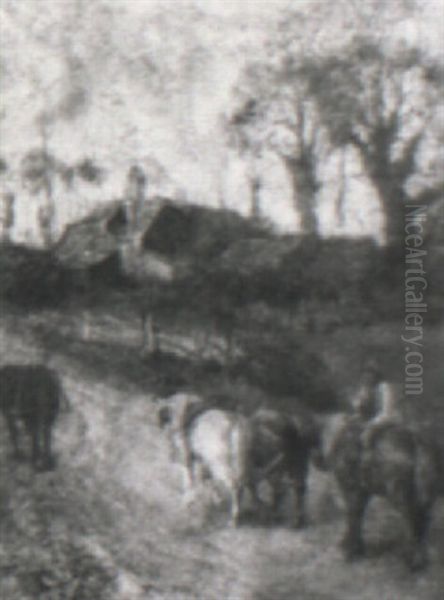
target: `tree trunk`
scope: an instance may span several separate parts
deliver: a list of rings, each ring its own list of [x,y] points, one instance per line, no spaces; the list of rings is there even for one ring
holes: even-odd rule
[[[385,268],[386,276],[399,301],[399,310],[401,310],[404,302],[405,282],[405,227],[406,205],[408,199],[402,187],[393,184],[388,177],[381,176],[371,179],[378,193],[385,220],[384,233],[386,248],[386,253]]]
[[[379,198],[384,215],[385,223],[384,229],[385,241],[387,245],[394,248],[399,246],[403,251],[404,245],[404,225],[406,206],[408,199],[402,185],[397,184],[392,181],[389,173],[384,171],[374,174],[368,173],[371,180],[378,193]]]
[[[252,177],[250,183],[251,194],[250,213],[250,217],[254,219],[259,219],[262,213],[261,209],[260,194],[262,185],[259,177]]]
[[[13,193],[7,192],[2,195],[1,218],[1,224],[2,228],[1,235],[2,239],[6,241],[10,241],[12,237],[12,231],[14,226],[15,220],[15,197]]]
[[[46,203],[45,215],[43,219],[44,223],[42,229],[43,238],[46,247],[50,247],[54,240],[54,228],[55,206],[53,194],[52,167],[48,162],[49,152],[48,148],[49,144],[48,124],[45,118],[41,123],[41,127],[42,145],[43,153],[47,162],[44,173],[44,188]]]
[[[310,234],[317,233],[319,228],[318,218],[316,210],[317,206],[316,196],[318,187],[314,175],[310,166],[310,161],[302,161],[293,157],[284,157],[284,163],[290,178],[292,188],[294,205],[300,218],[301,228],[304,233]],[[303,168],[304,163],[308,164]]]

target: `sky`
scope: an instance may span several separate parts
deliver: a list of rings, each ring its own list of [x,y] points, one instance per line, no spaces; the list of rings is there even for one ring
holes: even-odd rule
[[[231,102],[233,88],[246,61],[261,52],[271,26],[289,4],[309,12],[314,8],[312,0],[126,0],[2,0],[0,49],[2,57],[1,104],[1,151],[15,166],[26,151],[41,144],[41,129],[37,126],[39,114],[51,115],[52,120],[48,133],[52,151],[70,163],[88,155],[107,165],[112,175],[104,189],[77,189],[74,197],[60,189],[60,226],[91,208],[92,203],[119,196],[124,188],[127,169],[135,160],[143,164],[159,163],[169,175],[158,190],[214,205],[222,200],[230,207],[246,211],[248,194],[245,177],[245,166],[234,152],[228,152],[220,129],[220,114]],[[352,198],[347,208],[346,223],[339,223],[334,213],[334,203],[320,199],[320,218],[324,233],[366,233],[378,237],[382,219],[376,202],[367,199],[360,208]],[[294,229],[299,223],[290,196],[289,183],[280,163],[270,156],[266,166],[267,175],[263,192],[264,211],[283,229]],[[441,32],[444,38],[444,1],[424,0],[421,20],[397,23],[398,33],[412,39],[418,38],[434,52],[442,51]],[[23,190],[20,226],[21,235],[33,228],[35,214],[29,207],[32,201]],[[66,55],[78,57],[88,68],[78,70],[72,63],[67,72]],[[371,193],[358,177],[354,197],[368,197]],[[200,47],[191,63],[185,54],[193,44]],[[78,88],[87,91],[77,104],[73,104]]]

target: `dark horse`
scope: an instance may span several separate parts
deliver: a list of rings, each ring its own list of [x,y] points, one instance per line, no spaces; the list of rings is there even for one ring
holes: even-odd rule
[[[32,463],[35,469],[46,470],[55,468],[55,460],[51,451],[52,430],[60,409],[61,400],[63,396],[63,389],[59,378],[56,372],[41,364],[25,365],[11,365],[0,367],[0,410],[4,415],[9,432],[15,457],[20,459],[22,455],[20,440],[20,421],[24,425],[31,438],[32,444]]]
[[[369,423],[355,415],[344,417],[337,430],[334,439],[325,458],[325,465],[333,471],[345,501],[347,525],[342,545],[347,560],[356,558],[364,553],[364,543],[362,529],[366,508],[372,496],[376,495],[386,498],[403,516],[408,526],[409,542],[406,554],[407,563],[413,570],[425,567],[427,563],[427,539],[433,506],[438,494],[439,470],[437,452],[430,442],[422,439],[419,434],[399,423],[387,423],[373,433],[370,446],[362,441]]]
[[[257,486],[264,479],[270,482],[273,494],[272,510],[274,519],[279,518],[279,510],[286,493],[286,483],[289,483],[294,495],[295,504],[293,516],[293,525],[297,528],[303,527],[306,523],[306,497],[309,463],[312,451],[318,447],[319,439],[314,423],[307,415],[299,416],[287,414],[271,409],[260,409],[251,416],[250,421],[252,428],[252,441],[250,458],[251,464],[251,474],[250,485],[256,504],[260,504]]]

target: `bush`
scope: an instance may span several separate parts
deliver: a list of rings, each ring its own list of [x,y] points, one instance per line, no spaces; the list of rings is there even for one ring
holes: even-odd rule
[[[108,600],[114,596],[116,576],[116,570],[110,566],[103,563],[79,544],[74,543],[68,540],[50,539],[44,547],[39,548],[25,549],[13,557],[18,561],[15,576],[20,585],[21,597],[32,598],[36,600],[66,600],[70,599],[83,600]]]
[[[8,165],[5,159],[1,157],[0,158],[0,174],[2,174],[8,171]]]
[[[103,170],[90,159],[86,158],[77,165],[76,170],[78,176],[89,183],[97,184],[101,182],[103,175]]]
[[[69,282],[67,272],[62,268],[49,251],[39,250],[12,244],[4,244],[0,249],[0,288],[3,299],[18,307],[32,309],[57,306],[65,300],[68,292]]]
[[[245,378],[252,384],[262,389],[273,397],[291,397],[314,410],[332,410],[338,406],[336,394],[330,372],[322,359],[316,354],[307,349],[307,344],[294,338],[289,330],[280,325],[276,325],[276,320],[272,318],[263,320],[259,323],[250,323],[239,340],[242,356],[237,362],[234,368],[234,374]]]

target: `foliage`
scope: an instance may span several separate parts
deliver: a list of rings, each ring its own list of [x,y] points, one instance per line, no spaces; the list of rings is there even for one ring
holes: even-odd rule
[[[273,56],[274,61],[269,64],[249,64],[243,76],[242,86],[243,90],[238,91],[239,104],[227,119],[230,140],[244,155],[251,156],[258,161],[263,153],[271,150],[280,157],[289,175],[293,190],[294,202],[302,219],[302,229],[307,232],[317,231],[316,202],[316,195],[320,187],[318,170],[322,159],[323,148],[322,131],[318,126],[317,117],[313,104],[307,94],[305,82],[299,75],[300,62],[286,56],[277,58]],[[256,172],[253,179],[253,185],[257,178]]]
[[[442,110],[443,66],[423,51],[389,35],[402,19],[418,17],[414,3],[400,2],[393,6],[377,0],[362,7],[344,0],[333,3],[314,2],[316,8],[309,12],[300,7],[287,7],[275,33],[267,41],[265,51],[247,62],[237,86],[234,105],[226,119],[230,141],[244,156],[259,159],[264,152],[272,151],[281,157],[293,188],[294,203],[300,216],[303,230],[309,233],[317,231],[317,195],[324,182],[323,171],[332,152],[352,147],[362,163],[366,175],[379,197],[386,220],[386,236],[389,243],[399,244],[402,234],[403,204],[408,201],[429,205],[442,197],[444,156],[442,152]]]
[[[360,299],[364,299],[367,292],[367,287],[376,279],[381,266],[381,253],[375,245],[372,240],[364,239],[333,238],[327,239],[309,237],[294,253],[287,256],[282,267],[282,277],[293,280],[299,295],[305,298],[316,298],[320,300],[338,299],[347,295],[356,294]]]
[[[66,297],[68,290],[68,283],[67,272],[61,268],[49,251],[38,250],[11,244],[3,244],[0,248],[0,263],[1,283],[0,287],[2,297],[14,305],[24,308],[36,309],[59,305]]]
[[[76,168],[76,172],[79,177],[85,181],[89,183],[96,184],[100,184],[103,178],[104,174],[102,169],[90,158],[86,158],[77,164]]]
[[[330,27],[333,19],[338,20],[338,13],[343,13],[344,7],[338,8],[338,3],[315,2],[316,7],[309,11],[299,7],[288,7],[267,40],[264,51],[256,54],[252,60],[248,61],[240,76],[236,90],[234,106],[226,118],[229,141],[247,158],[260,159],[263,154],[274,153],[280,158],[288,176],[293,195],[293,202],[301,220],[302,231],[313,234],[318,231],[317,196],[322,185],[321,170],[331,150],[316,104],[309,91],[306,79],[302,76],[306,57],[318,54],[318,42]]]
[[[240,239],[258,237],[267,237],[269,233],[264,225],[245,218],[233,211],[227,210],[219,210],[193,204],[181,205],[174,203],[168,203],[157,214],[146,233],[143,240],[144,249],[160,253],[168,258],[177,259],[181,262],[188,262],[192,265],[207,262],[218,256],[234,242]]]
[[[0,175],[1,175],[7,172],[9,167],[7,161],[2,157],[0,157]]]
[[[442,103],[443,68],[417,49],[401,45],[394,48],[385,47],[370,37],[357,36],[339,54],[307,58],[302,72],[311,98],[316,104],[322,125],[328,133],[331,143],[336,147],[352,146],[359,155],[366,174],[378,193],[386,218],[386,235],[389,243],[399,243],[403,230],[403,203],[430,204],[441,196],[443,183],[442,176],[429,171],[426,157],[438,153],[436,132],[439,128],[439,107]]]
[[[20,166],[21,176],[24,185],[28,186],[32,194],[36,194],[42,191],[47,191],[51,184],[50,179],[57,171],[57,161],[53,155],[43,149],[36,149],[28,151],[22,159]]]
[[[65,185],[68,189],[71,189],[73,185],[75,176],[75,168],[70,166],[65,165],[60,168],[59,171],[60,176]]]
[[[299,402],[315,410],[333,409],[338,405],[331,375],[319,354],[310,351],[307,340],[297,339],[290,329],[283,324],[278,322],[274,314],[265,313],[261,316],[252,315],[249,323],[244,323],[244,329],[239,342],[243,353],[234,368],[234,374],[245,378],[252,384],[262,389],[273,398],[292,398],[294,402]]]
[[[37,600],[88,600],[92,598],[99,600],[107,600],[114,595],[115,573],[83,548],[67,540],[55,540],[48,546],[30,553],[28,548],[22,557],[19,550],[16,557],[19,566],[15,574],[16,579],[20,582],[20,592],[28,597]]]
[[[2,213],[0,217],[0,222],[2,226],[2,232],[9,236],[15,222],[15,195],[10,192],[4,192],[1,199],[2,203],[1,209]]]

